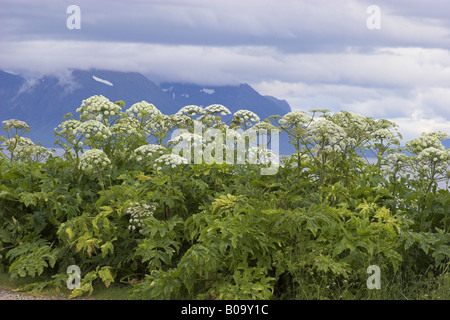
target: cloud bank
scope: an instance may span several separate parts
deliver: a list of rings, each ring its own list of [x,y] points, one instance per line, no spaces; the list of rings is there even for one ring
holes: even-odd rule
[[[81,30],[69,30],[66,26],[66,9],[73,2],[50,0],[36,2],[0,0],[0,69],[39,76],[45,73],[63,73],[66,68],[94,68],[124,71],[139,71],[155,81],[175,81],[209,85],[248,83],[261,93],[287,100],[295,111],[321,107],[334,111],[347,110],[379,118],[386,118],[397,122],[406,138],[414,138],[424,131],[442,130],[450,134],[450,109],[448,105],[450,94],[450,20],[445,12],[450,12],[450,2],[409,0],[377,1],[380,9],[380,30],[369,30],[367,25],[369,1],[295,0],[203,1],[197,0],[181,1],[76,1],[81,10]]]

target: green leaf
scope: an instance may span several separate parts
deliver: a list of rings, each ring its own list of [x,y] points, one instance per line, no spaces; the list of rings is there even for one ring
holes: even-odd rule
[[[109,287],[112,282],[114,282],[114,277],[111,271],[111,267],[107,266],[104,266],[106,267],[102,267],[98,272],[98,275],[101,279],[107,288]]]

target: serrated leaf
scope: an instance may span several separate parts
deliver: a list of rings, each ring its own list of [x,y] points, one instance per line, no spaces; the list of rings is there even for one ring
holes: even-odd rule
[[[98,272],[98,274],[101,279],[107,288],[109,287],[112,282],[114,282],[114,278],[112,274],[110,268],[112,267],[102,267]]]

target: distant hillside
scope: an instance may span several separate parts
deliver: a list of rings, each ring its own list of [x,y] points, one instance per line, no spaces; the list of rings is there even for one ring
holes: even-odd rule
[[[286,101],[267,96],[263,96],[247,84],[241,84],[238,86],[202,86],[189,84],[171,83],[161,83],[160,86],[166,93],[170,95],[177,105],[186,105],[193,104],[205,107],[211,104],[221,104],[227,107],[231,112],[235,112],[240,109],[246,109],[255,112],[263,120],[272,115],[283,115],[292,110]]]

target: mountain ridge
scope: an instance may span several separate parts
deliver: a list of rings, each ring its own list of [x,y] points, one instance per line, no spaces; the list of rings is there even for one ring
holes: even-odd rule
[[[55,138],[53,129],[64,121],[63,116],[70,112],[74,113],[84,100],[94,95],[102,95],[114,102],[120,100],[126,102],[126,109],[136,102],[145,101],[153,104],[165,114],[173,114],[186,105],[192,104],[205,106],[211,104],[223,104],[233,113],[240,109],[245,109],[253,111],[263,120],[271,115],[277,114],[281,116],[292,110],[285,100],[262,95],[247,84],[223,86],[204,86],[174,82],[170,83],[174,88],[170,91],[167,87],[167,83],[159,84],[138,72],[125,72],[97,69],[93,68],[88,70],[72,69],[63,78],[49,74],[29,82],[23,75],[19,75],[0,70],[0,120],[17,119],[24,121],[30,126],[31,130],[27,137],[31,138],[35,143],[40,142],[46,147],[54,147]]]

